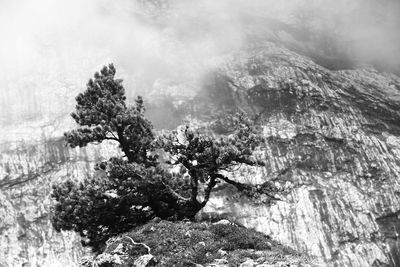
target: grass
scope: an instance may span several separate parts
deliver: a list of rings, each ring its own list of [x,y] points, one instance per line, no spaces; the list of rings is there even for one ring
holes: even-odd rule
[[[150,252],[157,260],[157,266],[169,266],[184,267],[199,266],[196,264],[206,265],[218,259],[222,259],[226,262],[227,266],[238,266],[247,259],[252,259],[260,264],[264,262],[276,262],[277,257],[290,260],[290,262],[294,262],[300,258],[295,252],[286,250],[280,245],[272,240],[267,236],[254,230],[245,228],[235,224],[215,224],[208,222],[187,222],[153,221],[117,238],[115,242],[111,242],[105,252],[108,253],[115,253],[117,246],[125,247],[125,253],[130,257],[121,265],[106,265],[109,266],[132,266],[135,259],[140,255],[146,254],[147,250],[144,246],[136,243],[144,243],[150,248]]]

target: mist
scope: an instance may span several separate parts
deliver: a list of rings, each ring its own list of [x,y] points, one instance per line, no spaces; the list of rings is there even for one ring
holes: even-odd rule
[[[266,29],[278,22],[293,29],[305,54],[321,53],[329,57],[345,57],[353,62],[354,66],[372,64],[387,71],[400,73],[400,2],[395,0],[301,0],[283,1],[261,0],[178,0],[162,1],[60,0],[0,0],[0,84],[0,125],[10,125],[23,121],[49,121],[69,113],[74,105],[74,95],[83,90],[88,79],[103,65],[112,62],[116,65],[119,77],[124,78],[129,97],[139,94],[147,95],[177,93],[190,96],[200,87],[201,79],[204,74],[217,66],[226,55],[244,48],[253,42],[256,36],[285,44],[285,40],[278,40],[275,33],[268,35]],[[334,49],[324,51],[324,41],[334,45]]]

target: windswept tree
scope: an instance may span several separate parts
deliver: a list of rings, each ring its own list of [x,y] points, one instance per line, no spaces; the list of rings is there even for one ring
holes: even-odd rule
[[[227,128],[231,128],[231,133],[226,136],[221,136],[217,138],[214,134],[196,131],[187,126],[181,132],[175,131],[171,133],[162,135],[158,140],[158,146],[168,153],[171,159],[166,162],[172,165],[182,165],[189,175],[189,186],[186,191],[180,190],[184,196],[179,197],[181,204],[176,214],[178,219],[188,218],[192,219],[208,202],[213,188],[220,182],[224,182],[232,185],[247,195],[251,196],[256,193],[260,194],[264,194],[272,200],[276,200],[273,193],[279,190],[274,184],[268,181],[258,186],[240,182],[228,177],[241,165],[256,166],[265,166],[264,161],[256,158],[253,154],[254,150],[264,142],[264,138],[259,133],[258,127],[248,118],[242,114],[237,114],[222,122]],[[216,122],[221,125],[221,120]]]
[[[182,130],[155,137],[151,123],[144,115],[144,107],[142,98],[138,97],[132,106],[127,106],[125,92],[121,80],[115,78],[116,70],[112,64],[94,75],[94,79],[90,79],[85,92],[78,95],[76,109],[71,115],[80,127],[64,134],[70,147],[85,146],[90,143],[100,143],[106,140],[117,142],[122,152],[122,156],[97,163],[95,175],[80,182],[66,181],[53,187],[53,197],[55,201],[52,223],[56,230],[72,230],[78,232],[83,238],[83,244],[91,246],[96,251],[100,251],[108,238],[126,231],[155,217],[172,220],[193,219],[209,200],[213,188],[220,182],[228,183],[247,194],[263,193],[274,199],[273,193],[276,189],[271,182],[256,186],[235,181],[228,176],[240,165],[263,165],[262,161],[253,157],[253,151],[264,142],[258,133],[259,129],[243,115],[231,117],[229,124],[229,135],[217,137],[211,133],[196,131],[187,126]],[[156,150],[163,151],[163,158],[170,157],[167,162],[159,160]],[[180,172],[171,172],[171,166],[180,166]]]
[[[111,236],[128,230],[138,224],[148,221],[154,215],[142,204],[144,195],[137,192],[142,188],[147,189],[152,183],[151,179],[146,179],[149,175],[161,170],[157,166],[157,157],[153,153],[152,143],[154,139],[151,122],[145,118],[142,98],[138,97],[133,106],[127,107],[125,92],[120,79],[115,79],[116,70],[112,64],[93,75],[95,79],[90,79],[84,93],[80,93],[76,98],[76,110],[71,115],[80,127],[65,134],[67,143],[72,147],[83,147],[90,143],[100,143],[106,140],[116,141],[123,153],[123,158],[113,158],[108,161],[97,164],[95,176],[79,183],[75,183],[69,180],[54,186],[52,195],[56,201],[52,218],[52,223],[56,230],[73,230],[79,233],[83,238],[83,244],[92,246],[95,250],[99,250],[106,240]],[[150,176],[156,179],[157,175]],[[142,185],[146,182],[146,186]]]

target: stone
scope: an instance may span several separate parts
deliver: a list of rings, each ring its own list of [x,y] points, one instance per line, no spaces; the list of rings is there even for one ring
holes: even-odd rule
[[[192,236],[190,232],[191,231],[187,231],[184,235],[186,237],[190,238]]]
[[[232,223],[230,221],[226,219],[223,219],[218,221],[212,224],[216,225],[220,225],[218,224],[224,225],[228,225]]]
[[[221,256],[224,256],[228,254],[228,252],[222,249],[220,249],[216,252]]]
[[[208,267],[229,267],[228,261],[225,259],[215,259],[211,264],[205,265]]]
[[[147,267],[154,266],[156,265],[156,261],[154,256],[150,254],[146,254],[139,257],[134,261],[134,266],[137,267]]]
[[[119,266],[117,265],[123,264],[123,259],[121,259],[121,256],[116,254],[102,253],[96,257],[94,262],[98,265],[100,265],[101,267],[102,264],[114,266]]]
[[[256,265],[256,263],[251,259],[247,259],[245,262],[241,263],[239,267],[255,267]]]
[[[219,264],[222,264],[220,265],[224,264],[228,264],[228,261],[225,259],[218,259],[214,260],[214,263]]]
[[[257,264],[258,263],[262,263],[265,262],[266,258],[264,257],[260,257],[256,259]]]
[[[152,222],[157,223],[161,222],[161,218],[157,217],[156,217],[152,219]]]

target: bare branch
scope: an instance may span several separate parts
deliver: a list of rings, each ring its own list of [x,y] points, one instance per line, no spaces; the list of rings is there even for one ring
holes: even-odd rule
[[[190,199],[191,198],[186,198],[182,196],[178,193],[170,186],[161,179],[160,178],[161,183],[176,197],[181,200],[185,201],[189,201]]]
[[[105,137],[104,140],[113,140],[119,142],[119,139],[112,137]]]
[[[245,184],[243,183],[237,182],[226,177],[221,174],[216,174],[215,177],[220,179],[230,184],[235,186],[239,191],[242,191],[247,189],[251,189],[251,186],[249,184]]]

